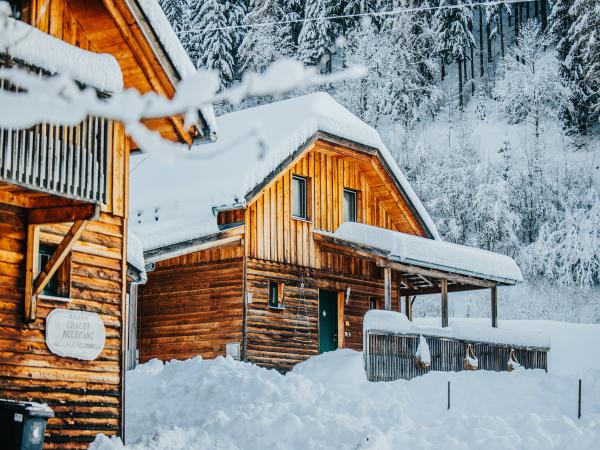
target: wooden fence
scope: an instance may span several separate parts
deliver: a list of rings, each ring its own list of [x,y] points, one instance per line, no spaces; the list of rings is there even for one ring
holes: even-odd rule
[[[0,180],[36,190],[65,197],[97,203],[106,203],[107,189],[107,176],[110,141],[110,121],[99,117],[87,117],[83,122],[73,126],[63,126],[41,123],[27,129],[13,129],[0,127]],[[18,67],[24,70],[45,76],[44,70],[18,63],[0,54],[0,67]],[[0,77],[0,90],[16,92],[20,89]]]
[[[431,366],[425,369],[417,367],[416,360],[416,355],[420,334],[402,334],[376,330],[370,330],[364,334],[364,355],[366,375],[369,381],[391,381],[399,379],[404,379],[408,380],[431,371],[464,371],[464,359],[467,353],[467,348],[470,343],[478,360],[478,370],[508,371],[508,363],[511,351],[518,362],[523,367],[529,369],[542,369],[547,370],[547,356],[548,348],[529,347],[472,341],[443,337],[423,335],[429,346],[431,357]]]

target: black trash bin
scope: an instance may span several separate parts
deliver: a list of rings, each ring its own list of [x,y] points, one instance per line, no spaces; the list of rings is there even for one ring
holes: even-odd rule
[[[44,445],[44,435],[46,427],[47,419],[54,416],[53,411],[47,406],[43,404],[30,402],[21,402],[17,401],[0,399],[0,438],[3,450],[41,450]]]

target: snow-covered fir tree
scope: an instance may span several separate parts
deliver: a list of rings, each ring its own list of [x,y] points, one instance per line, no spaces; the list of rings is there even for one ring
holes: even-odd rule
[[[470,56],[470,49],[475,46],[475,41],[471,31],[472,27],[473,15],[470,6],[471,0],[440,0],[440,6],[443,8],[438,9],[434,17],[434,28],[436,35],[436,44],[435,48],[442,61],[442,71],[445,64],[451,62],[455,62],[457,66],[458,80],[458,91],[459,105],[461,109],[464,107],[465,102],[463,94],[464,82],[467,76],[466,64]],[[444,8],[445,5],[454,8]]]
[[[196,66],[216,70],[220,77],[223,85],[229,85],[234,81],[235,69],[234,57],[235,53],[233,32],[229,29],[230,21],[227,15],[232,9],[230,0],[190,0],[190,28],[193,32],[189,40],[189,49],[190,55]]]
[[[244,24],[249,26],[239,49],[240,64],[242,72],[251,71],[261,71],[280,57],[291,57],[294,53],[291,31],[289,27],[278,25],[265,26],[262,24],[285,21],[286,15],[280,4],[280,0],[252,0],[251,9],[244,19]]]
[[[303,22],[301,30],[298,39],[298,58],[307,65],[319,66],[321,70],[327,72],[331,71],[332,57],[334,51],[335,35],[335,25],[331,20],[324,18],[330,16],[332,9],[333,0],[307,0],[305,4],[304,17],[307,21]]]
[[[518,45],[511,50],[505,59],[504,75],[497,83],[495,93],[502,109],[511,123],[517,123],[527,119],[534,127],[535,135],[539,136],[543,118],[556,118],[561,110],[570,107],[568,100],[570,92],[559,77],[557,64],[551,53],[546,50],[549,44],[547,36],[541,32],[540,23],[536,20],[529,20],[523,25],[518,36]]]

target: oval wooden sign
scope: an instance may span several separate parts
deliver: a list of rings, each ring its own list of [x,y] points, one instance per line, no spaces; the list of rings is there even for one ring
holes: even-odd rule
[[[104,325],[98,314],[94,313],[57,308],[50,312],[46,319],[46,343],[51,352],[60,356],[66,357],[70,357],[82,360],[93,360],[97,358],[104,348],[106,335]]]

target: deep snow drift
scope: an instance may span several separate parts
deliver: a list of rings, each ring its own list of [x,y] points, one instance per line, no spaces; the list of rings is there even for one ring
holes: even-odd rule
[[[431,373],[408,382],[370,383],[365,379],[361,354],[350,350],[343,350],[315,357],[298,366],[288,375],[223,358],[207,361],[198,358],[166,363],[154,360],[127,373],[127,450],[158,449],[392,449],[404,448],[427,449],[561,449],[566,448],[593,449],[600,440],[600,358],[596,347],[600,339],[600,326],[536,321],[531,326],[523,320],[521,328],[552,332],[551,372],[517,370],[511,373],[477,372]],[[120,442],[99,436],[91,448],[95,450],[115,450],[124,448]],[[584,378],[583,419],[577,420],[577,377]],[[447,380],[452,382],[452,409],[446,410]]]

